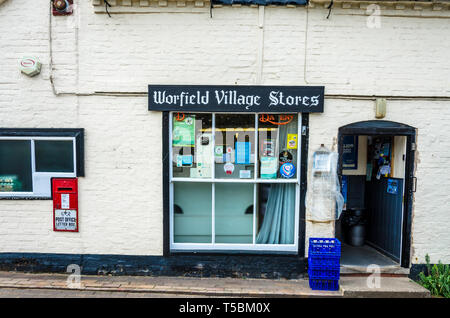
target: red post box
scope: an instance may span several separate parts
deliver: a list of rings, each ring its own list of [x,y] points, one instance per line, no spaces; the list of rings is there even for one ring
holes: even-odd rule
[[[77,178],[52,178],[52,188],[53,210],[53,223],[54,231],[78,232],[78,182]]]

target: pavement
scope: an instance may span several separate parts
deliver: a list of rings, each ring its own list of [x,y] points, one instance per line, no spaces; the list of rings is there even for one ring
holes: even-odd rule
[[[283,279],[274,280],[270,279],[215,278],[173,277],[125,276],[105,276],[83,275],[77,277],[68,274],[8,272],[0,271],[0,297],[142,297],[225,297],[292,298],[329,297],[337,298],[346,297],[387,297],[391,298],[400,297],[426,298],[430,297],[429,291],[406,277],[380,277],[379,281],[366,277],[340,277],[340,291],[316,291],[309,288],[308,279],[289,280]]]

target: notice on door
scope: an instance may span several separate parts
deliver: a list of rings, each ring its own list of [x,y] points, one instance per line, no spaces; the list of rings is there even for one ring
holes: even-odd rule
[[[55,230],[66,231],[77,231],[77,211],[75,210],[56,209],[54,215],[54,224]]]

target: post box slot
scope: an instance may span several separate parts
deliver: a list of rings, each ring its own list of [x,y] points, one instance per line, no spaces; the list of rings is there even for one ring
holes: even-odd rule
[[[73,191],[73,189],[71,188],[58,188],[57,191]]]

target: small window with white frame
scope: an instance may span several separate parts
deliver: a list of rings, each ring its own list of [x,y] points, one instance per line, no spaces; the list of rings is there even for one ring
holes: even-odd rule
[[[300,182],[299,166],[301,150],[299,129],[301,125],[301,114],[215,113],[182,113],[172,112],[169,117],[170,167],[169,175],[170,185],[170,251],[234,251],[285,252],[298,253]]]
[[[76,177],[82,175],[82,161],[83,129],[62,130],[58,129],[17,129],[0,129],[0,198],[51,198],[51,177]]]

